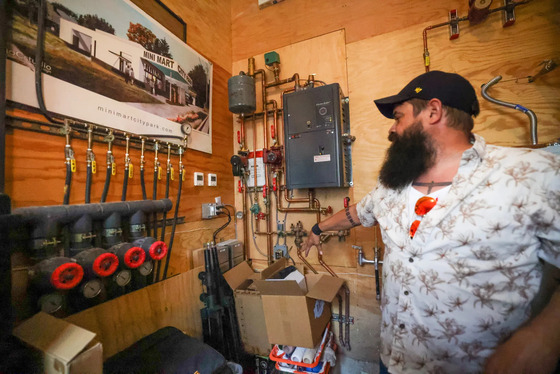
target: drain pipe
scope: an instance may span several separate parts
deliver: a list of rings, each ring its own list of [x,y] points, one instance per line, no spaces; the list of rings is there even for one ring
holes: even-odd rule
[[[484,98],[485,99],[495,104],[503,106],[520,111],[526,114],[529,118],[530,122],[531,144],[536,145],[538,144],[537,129],[537,117],[535,113],[530,109],[526,108],[519,104],[515,104],[496,99],[490,96],[487,92],[488,89],[499,82],[503,76],[499,75],[482,85],[481,93]]]

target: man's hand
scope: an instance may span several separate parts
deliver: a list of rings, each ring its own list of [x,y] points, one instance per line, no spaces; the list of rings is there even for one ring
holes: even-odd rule
[[[305,256],[307,257],[311,248],[314,246],[316,246],[320,254],[322,254],[322,248],[320,238],[320,236],[316,235],[310,230],[306,241],[305,242],[302,246],[301,250],[305,252]]]
[[[549,374],[553,372],[558,362],[558,350],[559,348],[558,337],[551,336],[550,331],[543,331],[530,324],[518,330],[509,340],[497,347],[493,355],[488,358],[484,372],[486,374]]]

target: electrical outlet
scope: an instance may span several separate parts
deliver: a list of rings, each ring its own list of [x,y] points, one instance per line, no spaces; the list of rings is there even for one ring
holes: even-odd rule
[[[278,260],[283,257],[288,257],[288,253],[287,246],[285,245],[280,245],[278,244],[273,247],[274,253],[274,259],[277,260]]]
[[[217,186],[217,176],[216,174],[208,173],[208,186]]]
[[[194,186],[204,186],[204,174],[201,172],[194,172]]]

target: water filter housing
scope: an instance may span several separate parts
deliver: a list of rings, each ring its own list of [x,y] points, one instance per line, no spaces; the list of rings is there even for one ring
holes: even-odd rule
[[[286,179],[286,185],[288,189],[337,187],[352,187],[352,174],[349,108],[348,100],[337,83],[310,88],[285,94],[283,99]]]

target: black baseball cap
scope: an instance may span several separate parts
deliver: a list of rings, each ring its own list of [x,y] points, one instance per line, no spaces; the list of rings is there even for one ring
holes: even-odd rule
[[[439,71],[431,71],[420,75],[415,78],[402,89],[398,94],[380,99],[374,101],[380,112],[387,118],[393,118],[393,111],[395,106],[411,99],[416,98],[427,100],[434,98],[439,99],[443,105],[458,109],[476,117],[480,113],[479,105],[475,91],[472,85],[464,78],[458,74]]]

